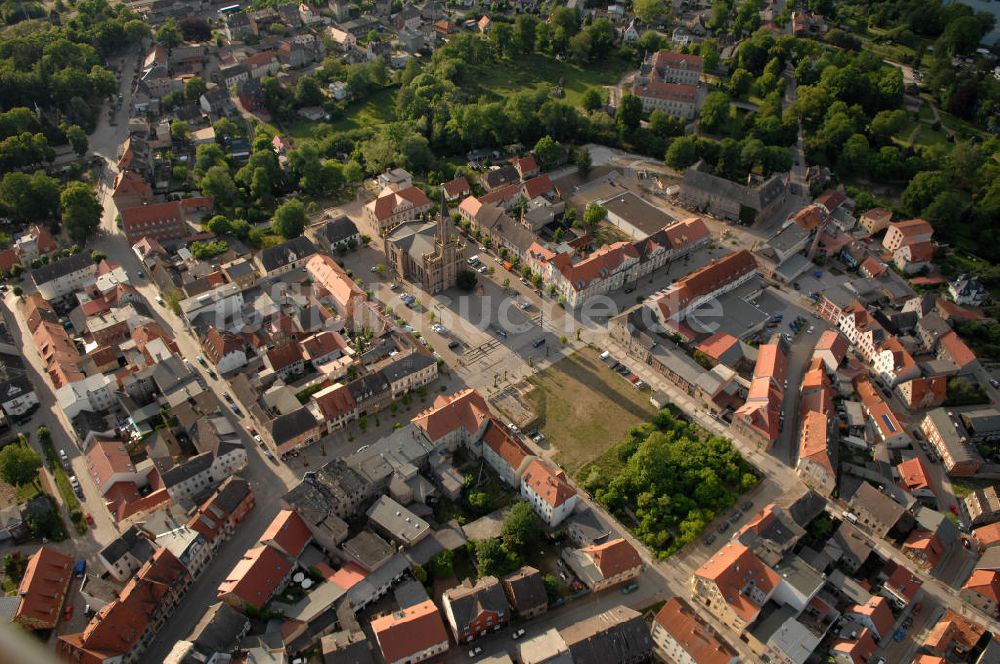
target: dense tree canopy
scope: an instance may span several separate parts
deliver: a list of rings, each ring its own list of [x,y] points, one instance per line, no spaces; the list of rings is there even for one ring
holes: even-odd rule
[[[756,485],[757,477],[728,440],[712,436],[663,409],[650,423],[634,429],[615,449],[620,465],[613,468],[592,467],[585,474],[585,483],[596,499],[627,523],[632,523],[637,536],[660,556],[669,555],[697,537],[709,522],[734,504],[738,495]]]

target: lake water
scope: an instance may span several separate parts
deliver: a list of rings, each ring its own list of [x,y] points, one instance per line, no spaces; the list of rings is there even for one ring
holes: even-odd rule
[[[984,45],[991,45],[1000,42],[1000,0],[962,0],[962,4],[968,5],[976,12],[984,12],[992,14],[996,19],[993,30],[985,35],[981,43]]]

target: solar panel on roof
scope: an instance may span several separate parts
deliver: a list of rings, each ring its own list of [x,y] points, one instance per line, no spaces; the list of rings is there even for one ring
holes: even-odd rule
[[[890,433],[896,433],[896,428],[895,426],[887,414],[883,414],[882,417],[883,420]]]

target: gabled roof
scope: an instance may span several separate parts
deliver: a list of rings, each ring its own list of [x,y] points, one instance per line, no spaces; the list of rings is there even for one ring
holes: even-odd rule
[[[654,618],[654,630],[657,625],[668,633],[672,638],[696,664],[729,664],[738,658],[737,652],[712,627],[702,620],[690,605],[681,597],[671,597]]]
[[[865,627],[855,640],[842,639],[835,642],[832,649],[847,656],[853,664],[866,664],[878,648],[869,630]]]
[[[73,559],[43,545],[30,558],[18,589],[20,603],[14,615],[14,622],[18,622],[30,629],[51,629],[58,624],[61,610],[73,572],[74,563]]]
[[[226,579],[220,584],[217,597],[222,600],[226,595],[233,594],[245,603],[259,609],[267,602],[284,580],[290,569],[290,564],[287,558],[270,546],[262,545],[249,549],[230,572]]]
[[[895,617],[892,612],[889,602],[884,596],[872,596],[866,603],[853,605],[847,612],[869,617],[881,638],[888,635],[892,628],[895,622]]]
[[[532,178],[524,182],[522,186],[525,194],[525,198],[529,200],[533,199],[540,195],[553,191],[554,187],[549,175],[544,174]]]
[[[1000,544],[1000,522],[998,522],[973,529],[974,536],[983,548],[988,548],[995,545]]]
[[[781,580],[777,573],[765,564],[745,546],[737,542],[730,542],[705,562],[694,574],[713,582],[731,609],[745,621],[752,622],[758,615],[762,607],[756,604],[745,591],[746,587],[751,584],[768,596],[777,587]]]
[[[903,488],[910,492],[931,488],[928,479],[926,470],[922,462],[919,457],[913,457],[897,465],[897,469],[900,475],[900,481]]]
[[[418,208],[429,205],[431,202],[424,192],[415,186],[411,186],[381,196],[367,205],[378,221],[383,221],[393,216],[403,204],[407,203],[414,208]]]
[[[380,647],[385,661],[390,662],[404,660],[439,644],[447,644],[448,638],[440,613],[432,600],[429,599],[418,604],[371,621],[371,629]]]
[[[679,280],[665,293],[652,299],[652,303],[659,311],[664,320],[672,319],[693,302],[717,291],[728,284],[757,269],[756,261],[750,251],[740,250],[713,261],[704,267]]]
[[[623,538],[618,538],[602,544],[591,545],[582,549],[600,571],[605,579],[613,577],[643,564],[642,560],[635,548]]]
[[[939,338],[939,348],[944,352],[961,368],[963,368],[977,360],[975,353],[969,348],[956,332],[950,331]]]
[[[226,356],[232,353],[243,350],[245,346],[244,340],[239,336],[224,330],[222,331],[218,330],[214,327],[209,327],[208,331],[202,343],[207,358],[216,366]]]
[[[509,609],[509,603],[497,578],[492,576],[485,576],[478,579],[474,585],[461,585],[447,590],[442,596],[442,602],[450,607],[455,623],[459,630],[463,631],[472,625],[475,620],[485,613],[506,613]]]
[[[280,371],[297,363],[303,360],[302,349],[300,343],[293,340],[282,345],[271,349],[266,352],[267,358],[271,367],[274,371]]]
[[[532,456],[532,452],[515,437],[510,434],[492,417],[483,437],[483,443],[499,456],[509,466],[516,472],[528,457]]]
[[[911,219],[909,220],[891,223],[889,227],[891,229],[895,228],[901,233],[904,238],[910,238],[922,235],[929,235],[933,234],[933,227],[927,221],[920,219]]]
[[[513,608],[523,614],[528,610],[541,606],[547,605],[548,601],[546,589],[539,570],[529,566],[523,566],[518,570],[504,577],[503,581]]]
[[[553,508],[557,508],[576,495],[576,491],[569,483],[564,472],[559,469],[540,459],[536,458],[529,463],[522,477],[522,482],[543,500]]]
[[[947,609],[925,639],[922,645],[934,652],[944,654],[953,644],[958,645],[965,649],[969,649],[976,645],[986,631],[985,627],[949,609]]]
[[[996,570],[976,569],[971,575],[965,584],[962,589],[972,591],[996,603],[1000,604],[1000,571]]]
[[[453,198],[472,190],[469,183],[465,176],[461,176],[440,185],[448,198]]]
[[[311,539],[311,533],[307,525],[295,511],[284,509],[279,512],[260,538],[260,542],[273,546],[291,558],[298,558]]]
[[[489,409],[484,398],[474,388],[468,388],[447,396],[438,396],[431,407],[417,414],[411,421],[414,425],[423,430],[429,439],[433,442],[460,427],[471,433],[479,431],[484,421],[490,417]]]
[[[347,385],[337,383],[327,387],[317,392],[311,397],[316,403],[325,420],[334,420],[352,411],[357,407],[357,403]]]
[[[301,236],[264,249],[260,252],[260,263],[267,272],[274,271],[294,262],[315,255],[318,251],[314,244],[306,237]]]

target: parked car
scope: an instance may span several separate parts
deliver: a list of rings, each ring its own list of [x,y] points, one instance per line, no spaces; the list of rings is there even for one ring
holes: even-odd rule
[[[525,633],[525,629],[522,628],[517,630],[512,634],[512,638],[513,640],[517,640],[522,637]]]
[[[716,539],[715,535],[714,534],[710,534],[705,537],[704,537],[702,541],[705,546],[710,546]]]
[[[623,594],[628,594],[632,592],[637,589],[638,589],[639,585],[637,582],[633,581],[623,587],[622,590]]]
[[[728,521],[723,521],[718,528],[718,532],[721,534],[726,532],[728,530],[729,526],[729,525]]]
[[[482,648],[477,646],[473,649],[468,650],[468,655],[470,659],[474,658],[480,654],[482,653]]]
[[[87,565],[86,560],[81,559],[76,561],[73,572],[75,577],[83,577],[86,571]]]
[[[450,342],[449,341],[448,348],[452,350],[453,350],[457,348],[461,345],[459,341],[455,340],[454,340]]]
[[[74,607],[72,603],[66,605],[64,612],[64,621],[68,621],[72,618],[74,611]]]
[[[95,526],[95,522],[91,514],[88,512],[89,513],[85,513],[84,517],[87,524],[91,526]]]
[[[753,504],[752,501],[747,500],[740,507],[742,511],[747,511],[752,508]]]

